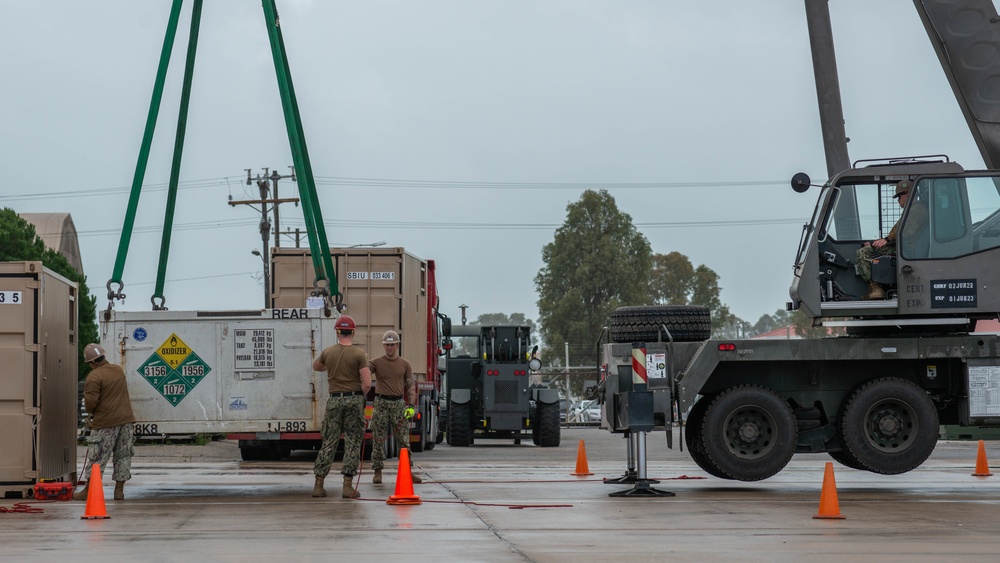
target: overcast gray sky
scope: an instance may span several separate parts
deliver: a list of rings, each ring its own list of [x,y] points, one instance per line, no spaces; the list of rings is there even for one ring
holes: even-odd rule
[[[278,0],[278,9],[329,240],[335,246],[383,241],[437,262],[443,311],[457,318],[463,302],[471,315],[521,312],[538,319],[533,278],[542,266],[541,251],[583,190],[607,188],[658,253],[680,252],[720,274],[723,302],[750,323],[785,306],[798,236],[815,203],[816,191],[795,195],[787,180],[801,170],[821,182],[826,174],[803,2],[628,0],[380,1]],[[0,40],[4,85],[0,90],[0,163],[3,171],[0,204],[21,212],[71,212],[79,234],[85,271],[100,308],[106,307],[105,284],[111,276],[171,1],[0,0],[5,28]],[[255,0],[205,2],[167,279],[165,304],[173,310],[257,308],[261,302],[258,214],[249,207],[230,207],[226,200],[256,197],[245,184],[245,168],[272,167],[286,174],[291,161],[260,3]],[[911,1],[829,0],[852,160],[943,153],[973,170],[984,166]],[[182,16],[125,273],[126,311],[150,309],[190,16],[190,1]],[[284,205],[282,227],[302,226],[302,208]],[[292,195],[286,179],[280,195]]]

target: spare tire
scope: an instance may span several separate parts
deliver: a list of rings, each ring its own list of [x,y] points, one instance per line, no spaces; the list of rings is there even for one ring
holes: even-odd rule
[[[610,335],[613,342],[619,343],[638,342],[655,342],[660,340],[667,341],[667,335],[662,333],[662,326],[666,327],[675,342],[693,342],[707,340],[711,335],[711,317],[707,307],[694,305],[676,305],[674,306],[635,306],[619,307],[612,312],[610,319]]]

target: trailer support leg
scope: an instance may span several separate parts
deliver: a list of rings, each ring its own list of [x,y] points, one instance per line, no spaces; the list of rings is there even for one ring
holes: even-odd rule
[[[603,479],[603,483],[608,484],[632,484],[636,483],[638,476],[636,469],[636,458],[635,454],[638,434],[627,430],[624,435],[627,440],[627,469],[623,476],[616,478],[607,478]],[[649,483],[657,483],[660,481],[654,480],[648,480]]]
[[[658,481],[647,479],[646,464],[646,431],[634,432],[636,446],[635,448],[638,461],[638,472],[632,489],[610,493],[609,497],[673,497],[676,493],[661,490],[650,486]]]

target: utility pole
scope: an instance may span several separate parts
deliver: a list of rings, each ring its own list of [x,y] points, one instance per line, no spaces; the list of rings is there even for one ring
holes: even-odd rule
[[[275,246],[280,247],[280,232],[278,228],[278,206],[282,203],[294,202],[298,203],[298,198],[278,199],[277,194],[277,182],[283,178],[290,178],[295,181],[294,167],[290,175],[284,176],[280,175],[275,171],[268,177],[269,168],[264,168],[264,176],[257,175],[256,181],[261,199],[255,200],[234,200],[230,198],[229,205],[234,206],[239,205],[260,206],[261,220],[259,227],[262,241],[262,250],[260,254],[263,262],[265,286],[265,308],[269,306],[269,297],[271,289],[269,285],[270,279],[269,273],[270,267],[270,238],[271,224],[268,216],[272,208],[274,213],[275,237]],[[252,185],[254,180],[251,176],[251,169],[245,169],[247,173],[247,186]],[[272,188],[274,197],[269,198]]]

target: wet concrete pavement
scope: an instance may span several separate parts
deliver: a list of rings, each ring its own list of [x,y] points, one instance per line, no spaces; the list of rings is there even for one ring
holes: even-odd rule
[[[0,557],[11,560],[272,561],[278,560],[427,561],[693,561],[996,560],[1000,551],[1000,477],[972,478],[976,457],[975,442],[941,442],[931,459],[917,470],[900,476],[882,476],[834,465],[842,520],[815,520],[827,455],[796,456],[786,470],[763,482],[745,483],[709,478],[682,452],[667,449],[661,432],[648,439],[648,475],[663,480],[654,487],[676,493],[675,497],[659,499],[611,498],[608,493],[629,487],[605,485],[600,478],[620,476],[626,467],[623,439],[595,428],[564,429],[562,446],[552,449],[484,440],[470,448],[439,447],[413,456],[424,483],[413,486],[423,505],[391,507],[384,502],[394,491],[397,465],[386,471],[386,483],[373,486],[367,466],[361,476],[361,500],[339,499],[340,475],[330,474],[327,499],[311,499],[312,459],[308,454],[282,462],[241,462],[235,444],[219,441],[205,446],[139,446],[126,501],[106,501],[109,520],[82,520],[84,502],[30,503],[45,510],[40,514],[0,514]],[[585,440],[590,477],[574,477],[579,439]],[[988,442],[989,459],[1000,455],[1000,443]],[[110,499],[112,486],[105,482],[105,496]]]

